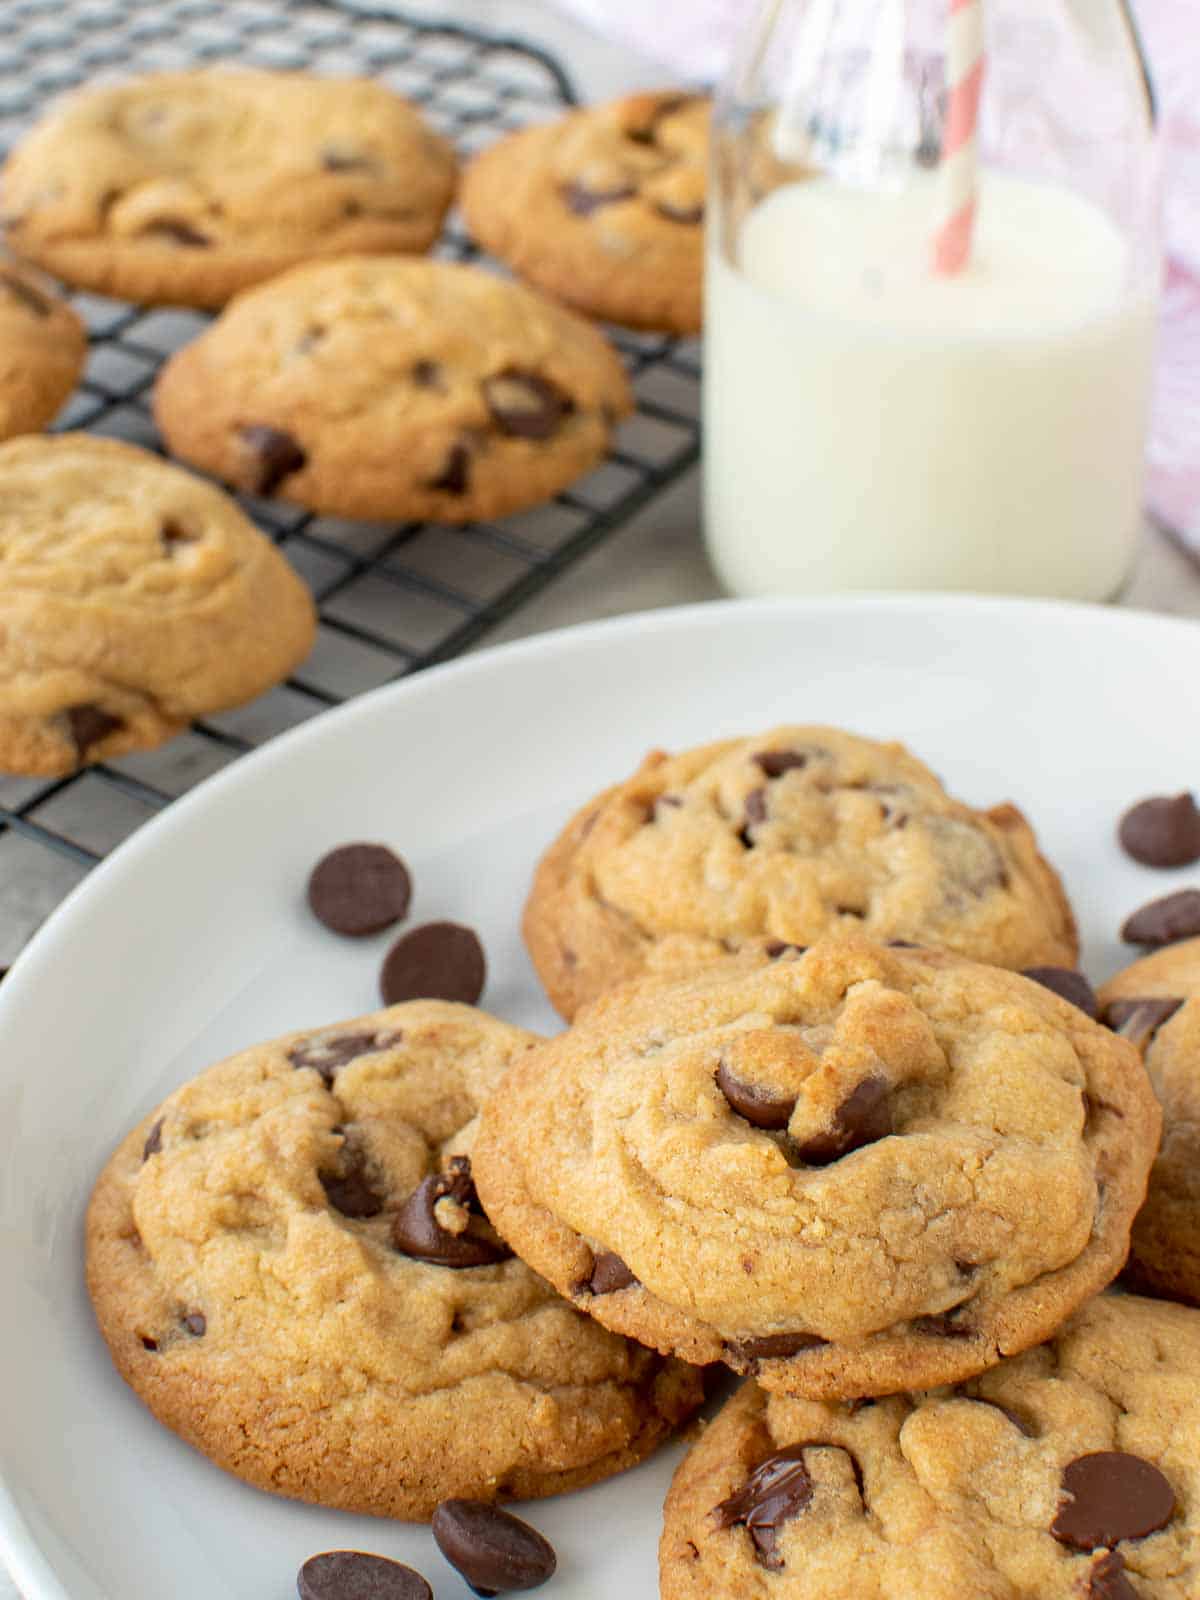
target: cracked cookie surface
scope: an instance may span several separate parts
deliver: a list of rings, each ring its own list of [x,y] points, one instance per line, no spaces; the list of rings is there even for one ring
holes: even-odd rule
[[[87,353],[86,331],[77,314],[37,277],[0,256],[0,441],[19,434],[38,432],[58,413],[78,381]]]
[[[653,753],[630,779],[588,802],[538,864],[523,927],[535,967],[557,1009],[566,1017],[608,987],[646,972],[688,971],[736,950],[780,942],[804,946],[837,929],[951,949],[977,960],[1015,969],[1042,964],[1074,967],[1078,949],[1074,919],[1061,884],[1022,815],[1009,804],[978,812],[950,797],[929,769],[898,744],[879,743],[827,727],[800,726],[701,747],[675,756]]]
[[[217,307],[238,291],[315,256],[426,251],[437,237],[456,184],[455,154],[408,103],[376,82],[279,72],[203,69],[81,90],[52,110],[15,149],[3,172],[4,209],[13,248],[74,285],[133,301]]]
[[[464,1006],[423,1000],[288,1037],[234,1055],[178,1090],[125,1139],[97,1182],[87,1223],[87,1277],[96,1313],[117,1369],[158,1418],[228,1471],[263,1489],[344,1509],[422,1521],[447,1497],[520,1499],[559,1492],[607,1477],[647,1456],[701,1399],[700,1374],[618,1337],[581,1315],[503,1246],[480,1213],[470,1176],[470,1145],[478,1109],[507,1067],[536,1042],[533,1036]]]
[[[824,1404],[772,1396],[750,1382],[728,1403],[678,1469],[666,1505],[660,1559],[662,1600],[979,1600],[1191,1600],[1200,1589],[1200,1312],[1109,1292],[1088,1304],[1052,1340],[962,1386],[859,1404]]]
[[[1044,1338],[1119,1272],[1158,1140],[1160,1112],[1135,1050],[1056,995],[1023,977],[939,952],[887,949],[847,936],[749,968],[735,961],[673,984],[646,980],[602,996],[567,1031],[517,1063],[483,1114],[473,1170],[492,1222],[530,1264],[607,1326],[698,1363],[721,1359],[772,1389],[820,1398],[859,1396],[961,1380]]]
[[[581,319],[524,288],[471,267],[448,263],[357,258],[300,269],[238,299],[206,334],[168,361],[155,390],[155,415],[173,453],[246,491],[280,496],[328,514],[370,518],[411,517],[452,523],[505,514],[546,500],[594,466],[606,454],[613,426],[633,406],[623,364],[601,335]]]
[[[468,226],[477,240],[531,283],[588,314],[628,326],[686,334],[700,330],[702,318],[703,240],[711,104],[703,97],[664,92],[636,94],[605,105],[574,112],[556,122],[514,133],[477,156],[465,172],[461,201]]]
[[[245,702],[286,676],[310,649],[316,627],[311,595],[280,553],[224,493],[137,447],[78,433],[16,439],[0,446],[0,770],[50,776],[165,741],[195,717]]]
[[[1147,1199],[1134,1225],[1127,1279],[1142,1290],[1200,1306],[1200,938],[1167,947],[1133,963],[1104,986],[1099,995],[1104,1017],[1143,1051],[1149,1077],[1163,1109],[1163,1139],[1152,1171]]]

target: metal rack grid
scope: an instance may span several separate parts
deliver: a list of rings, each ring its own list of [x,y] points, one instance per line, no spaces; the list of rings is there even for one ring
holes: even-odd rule
[[[0,777],[0,964],[10,961],[51,909],[107,852],[170,801],[244,752],[335,703],[463,652],[627,520],[697,460],[699,351],[695,343],[612,330],[634,382],[639,407],[602,466],[546,506],[529,513],[463,528],[355,523],[317,517],[275,501],[242,500],[250,515],[283,549],[314,590],[321,618],[316,649],[292,679],[249,705],[206,720],[160,749],[88,768],[61,781]],[[468,155],[505,131],[556,114],[575,99],[569,79],[555,60],[525,43],[454,26],[430,24],[356,0],[4,0],[0,39],[0,153],[7,149],[49,97],[80,82],[226,60],[246,65],[374,75],[408,97]],[[90,328],[92,347],[85,379],[58,423],[161,448],[149,413],[148,394],[162,361],[211,320],[202,313],[141,309],[86,294],[73,299]],[[436,254],[468,261],[478,254],[453,218]]]

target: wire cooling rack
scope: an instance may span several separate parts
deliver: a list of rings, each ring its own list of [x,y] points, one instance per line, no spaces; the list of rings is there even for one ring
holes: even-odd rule
[[[249,705],[198,724],[170,744],[56,781],[0,777],[0,965],[9,962],[56,903],[113,847],[179,794],[275,734],[360,693],[461,653],[622,524],[697,459],[699,350],[694,343],[613,331],[638,394],[638,412],[618,433],[616,447],[599,469],[533,513],[461,528],[357,523],[315,517],[275,501],[245,500],[243,505],[313,587],[321,617],[316,648],[295,677]],[[0,153],[7,149],[49,98],[81,82],[212,62],[376,76],[417,103],[466,156],[508,130],[557,114],[576,97],[560,64],[527,44],[455,26],[434,25],[352,0],[0,0]],[[207,325],[205,314],[137,308],[81,294],[73,301],[89,325],[93,345],[85,380],[58,423],[159,448],[147,397],[162,361]],[[478,254],[453,219],[437,254],[465,261]]]

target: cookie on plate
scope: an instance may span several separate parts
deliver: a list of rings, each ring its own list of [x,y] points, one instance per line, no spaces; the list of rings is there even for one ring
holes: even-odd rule
[[[702,318],[703,240],[711,104],[705,97],[666,92],[636,94],[609,104],[573,112],[553,123],[513,133],[476,157],[464,175],[461,201],[468,227],[477,240],[531,283],[588,314],[632,327],[688,334],[700,329]]]
[[[568,1030],[519,1061],[484,1112],[475,1150],[475,1178],[489,1217],[523,1258],[607,1326],[699,1364],[721,1359],[772,1389],[825,1399],[875,1394],[962,1380],[1044,1339],[1120,1270],[1159,1136],[1160,1112],[1135,1050],[1055,994],[1023,977],[941,952],[889,949],[844,936],[752,968],[735,961],[674,984],[645,980],[601,997]]]
[[[0,257],[0,441],[16,435],[41,431],[56,415],[78,382],[87,354],[87,335],[83,324],[75,312],[29,272]]]
[[[1006,1600],[1193,1600],[1200,1583],[1200,1312],[1108,1293],[1085,1306],[1052,1341],[956,1388],[842,1405],[783,1399],[747,1383],[722,1411],[679,1467],[667,1500],[659,1560],[663,1600]]]
[[[1099,995],[1105,1019],[1142,1049],[1149,1077],[1163,1108],[1163,1142],[1152,1172],[1146,1202],[1134,1225],[1126,1279],[1141,1289],[1200,1306],[1200,939],[1192,939],[1163,949],[1133,963],[1104,986]]]
[[[283,678],[309,652],[316,627],[310,591],[275,547],[222,491],[134,446],[74,432],[50,437],[25,437],[0,445],[0,771],[37,775],[64,775],[80,766],[160,744],[197,716],[246,702]]]
[[[52,109],[15,150],[3,171],[3,203],[12,247],[72,284],[135,302],[217,307],[239,290],[316,256],[425,251],[437,237],[457,183],[452,147],[430,129],[415,108],[375,81],[267,71],[206,69],[146,76],[118,86],[85,88]]]
[[[158,1419],[231,1473],[263,1489],[338,1508],[422,1521],[447,1497],[518,1499],[553,1494],[605,1478],[646,1457],[701,1399],[700,1374],[603,1330],[560,1298],[500,1242],[481,1213],[471,1179],[470,1144],[478,1109],[508,1067],[536,1043],[533,1036],[464,1006],[423,1000],[326,1028],[294,1033],[234,1056],[175,1092],[122,1143],[97,1182],[87,1221],[87,1280],[99,1323],[118,1370]]]
[[[155,415],[173,453],[248,492],[279,495],[312,509],[342,517],[427,519],[452,523],[503,515],[546,500],[597,464],[607,451],[614,423],[632,409],[629,385],[620,358],[592,326],[528,290],[463,264],[361,258],[305,267],[238,298],[212,328],[169,361],[155,386]]]
[[[550,848],[538,867],[523,922],[526,941],[541,980],[564,1018],[612,985],[650,971],[685,971],[733,951],[783,943],[806,945],[835,929],[855,929],[879,940],[902,940],[948,948],[977,960],[1019,970],[1036,965],[1074,966],[1078,951],[1075,923],[1063,888],[1022,815],[1010,804],[978,812],[951,798],[928,769],[900,745],[879,743],[829,728],[804,726],[713,744],[674,757],[653,753],[632,777],[587,803]]]

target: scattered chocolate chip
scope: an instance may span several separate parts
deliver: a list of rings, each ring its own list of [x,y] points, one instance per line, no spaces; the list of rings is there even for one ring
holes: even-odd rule
[[[403,861],[384,845],[359,843],[337,847],[322,858],[311,873],[307,888],[307,901],[317,919],[333,931],[351,938],[374,934],[404,918],[409,908],[412,888],[410,875]]]
[[[975,1337],[976,1330],[967,1322],[960,1319],[960,1307],[951,1312],[926,1315],[914,1318],[912,1324],[914,1331],[920,1334],[947,1339],[967,1339]]]
[[[161,522],[159,530],[159,538],[168,556],[172,556],[178,546],[196,542],[199,536],[176,519],[168,517]]]
[[[554,382],[534,372],[510,367],[493,377],[484,380],[482,387],[487,405],[494,421],[505,435],[543,441],[555,433],[565,418],[575,410],[575,403],[567,393]]]
[[[177,219],[163,218],[150,224],[141,230],[141,237],[158,238],[186,248],[209,248],[212,243],[211,239],[188,223]]]
[[[460,1573],[477,1595],[488,1596],[531,1590],[547,1582],[555,1573],[557,1561],[554,1549],[546,1539],[526,1522],[487,1502],[464,1499],[442,1501],[432,1516],[432,1532],[442,1554]]]
[[[143,1163],[153,1155],[159,1153],[162,1147],[162,1131],[165,1119],[160,1117],[152,1126],[143,1145]]]
[[[423,1577],[412,1568],[379,1556],[357,1551],[330,1551],[311,1557],[301,1567],[296,1581],[300,1600],[432,1600],[432,1591]]]
[[[578,216],[588,217],[601,208],[633,198],[637,191],[633,186],[621,185],[607,189],[595,189],[589,187],[581,181],[576,180],[563,186],[561,192],[568,209]]]
[[[764,1360],[789,1359],[803,1351],[823,1346],[829,1342],[816,1335],[804,1332],[773,1335],[742,1341],[725,1341],[724,1351],[729,1364],[739,1371],[745,1370]]]
[[[238,439],[251,458],[254,469],[249,485],[250,492],[264,496],[271,495],[285,479],[304,467],[308,459],[307,454],[295,439],[287,432],[267,424],[244,424],[237,428]]]
[[[771,1455],[754,1470],[743,1487],[713,1509],[719,1528],[744,1525],[754,1544],[759,1562],[770,1571],[783,1570],[784,1563],[777,1547],[778,1532],[782,1526],[806,1509],[813,1497],[813,1484],[803,1460],[805,1445],[796,1445]]]
[[[1139,1600],[1138,1594],[1126,1577],[1123,1557],[1116,1551],[1108,1551],[1098,1557],[1089,1570],[1083,1595],[1084,1600]]]
[[[92,747],[123,727],[123,719],[109,714],[96,704],[84,704],[69,708],[66,713],[72,739],[80,762],[84,761]]]
[[[143,1349],[149,1352],[157,1352],[159,1349],[158,1341],[148,1336],[141,1336],[141,1342]]]
[[[1189,865],[1200,860],[1200,812],[1191,793],[1185,792],[1173,797],[1156,797],[1145,800],[1128,811],[1121,821],[1118,832],[1121,845],[1135,861],[1150,867],[1171,868]]]
[[[760,787],[749,792],[746,798],[743,822],[738,837],[745,848],[752,848],[754,844],[751,829],[766,821],[767,817],[766,790]]]
[[[1165,946],[1200,934],[1200,890],[1191,889],[1178,892],[1145,905],[1127,919],[1121,931],[1121,937],[1127,943],[1155,947]]]
[[[412,380],[418,387],[427,389],[438,390],[442,389],[442,368],[437,362],[426,359],[416,361],[412,369]]]
[[[850,1153],[889,1136],[893,1131],[889,1084],[882,1077],[870,1076],[862,1081],[835,1111],[833,1124],[828,1132],[814,1136],[793,1146],[794,1157],[799,1163],[810,1166],[826,1166]]]
[[[737,1078],[722,1061],[715,1075],[716,1084],[732,1109],[755,1127],[775,1131],[786,1128],[796,1105],[796,1095],[777,1096],[765,1089]]]
[[[765,947],[765,953],[769,959],[775,960],[790,952],[795,952],[798,956],[806,953],[808,947],[789,943],[781,940],[770,940]]]
[[[1112,1001],[1106,1009],[1103,1020],[1107,1026],[1129,1040],[1140,1050],[1144,1050],[1161,1027],[1174,1016],[1184,1003],[1183,998],[1135,998]]]
[[[1097,1019],[1099,1012],[1099,1003],[1094,990],[1085,975],[1076,970],[1052,966],[1039,966],[1025,969],[1022,975],[1074,1005],[1092,1019]]]
[[[467,1268],[498,1263],[512,1257],[512,1251],[503,1243],[478,1230],[482,1215],[470,1170],[469,1158],[458,1157],[451,1160],[451,1172],[430,1176],[423,1181],[400,1209],[393,1224],[392,1243],[398,1251],[413,1258],[452,1268]],[[436,1203],[447,1196],[473,1215],[465,1232],[455,1234],[442,1227],[436,1216]]]
[[[343,1150],[340,1170],[336,1173],[318,1173],[320,1181],[331,1206],[347,1218],[359,1220],[377,1216],[383,1210],[384,1198],[371,1184],[365,1152],[358,1145],[347,1145]]]
[[[592,1271],[582,1287],[594,1295],[606,1295],[638,1284],[639,1280],[619,1255],[609,1250],[595,1255]]]
[[[892,939],[887,942],[889,948],[902,949],[921,949],[922,946],[912,941],[901,939]]]
[[[442,470],[436,478],[430,481],[428,487],[442,492],[458,496],[465,494],[469,486],[471,456],[467,446],[460,442],[452,446]]]
[[[186,1315],[181,1319],[183,1327],[194,1337],[204,1337],[207,1330],[207,1322],[204,1313],[194,1312]]]
[[[15,274],[0,272],[0,287],[24,308],[42,320],[51,317],[53,307],[51,301]]]
[[[1079,1457],[1066,1466],[1062,1478],[1062,1500],[1050,1531],[1059,1542],[1077,1550],[1089,1551],[1127,1540],[1142,1539],[1168,1525],[1174,1513],[1176,1502],[1173,1486],[1153,1464],[1134,1454],[1105,1450]]]
[[[655,212],[664,219],[678,224],[695,225],[702,223],[705,216],[705,206],[701,203],[686,205],[677,205],[667,201],[659,200],[654,207]]]
[[[389,1005],[412,999],[432,998],[475,1005],[482,993],[486,979],[486,961],[479,939],[471,929],[449,922],[435,922],[416,928],[395,942],[385,957],[380,976],[380,988],[385,1003]]]
[[[767,751],[756,754],[753,759],[765,776],[770,779],[779,778],[788,771],[802,769],[808,765],[810,757],[806,753],[786,751]]]
[[[325,171],[336,173],[373,172],[377,169],[374,160],[362,154],[326,146],[321,153],[321,164]]]
[[[317,1071],[328,1085],[332,1085],[339,1069],[358,1057],[397,1046],[403,1036],[401,1031],[376,1030],[371,1032],[325,1035],[317,1035],[300,1042],[289,1051],[288,1059],[296,1069],[309,1068]]]

